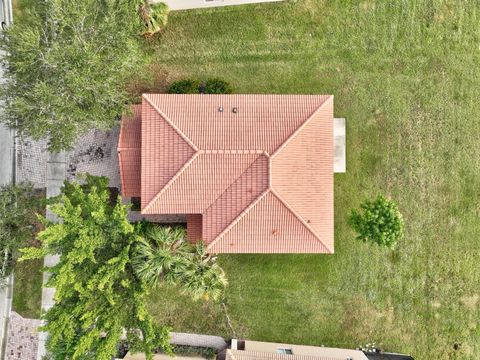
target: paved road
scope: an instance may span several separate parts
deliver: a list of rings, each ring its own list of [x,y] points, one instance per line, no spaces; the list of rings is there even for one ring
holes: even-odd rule
[[[13,181],[14,167],[13,159],[14,161],[14,132],[2,125],[0,125],[0,185],[8,184]],[[11,0],[0,0],[0,30],[5,27],[13,21],[12,8],[12,4]],[[0,66],[0,86],[3,82],[3,70]],[[2,116],[3,107],[0,103],[0,116]],[[0,52],[0,57],[3,57],[4,53]]]
[[[13,131],[7,128],[0,124],[0,185],[8,184],[12,181],[13,177],[13,142],[14,136]]]
[[[13,178],[14,140],[14,132],[10,129],[1,124],[0,125],[0,185],[8,184],[8,183],[12,182]],[[0,84],[3,74],[2,68],[0,66]],[[0,116],[2,116],[3,110],[3,106],[0,106]],[[0,57],[4,55],[0,52]]]
[[[0,124],[0,185],[4,185],[9,183],[14,182],[14,132]],[[11,310],[12,297],[13,275],[7,278],[7,285],[0,288],[0,356],[3,360],[5,350],[8,321]],[[0,0],[0,27],[2,28],[12,22],[12,5],[11,0]],[[3,81],[3,70],[0,66],[0,87]],[[4,109],[0,103],[0,117]],[[4,54],[0,52],[0,58]]]

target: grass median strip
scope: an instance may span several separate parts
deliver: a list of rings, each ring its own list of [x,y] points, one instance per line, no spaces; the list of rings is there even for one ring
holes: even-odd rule
[[[39,318],[41,311],[42,283],[42,274],[41,270],[43,266],[43,261],[39,260],[27,260],[18,263],[15,269],[14,278],[12,310],[26,318]]]

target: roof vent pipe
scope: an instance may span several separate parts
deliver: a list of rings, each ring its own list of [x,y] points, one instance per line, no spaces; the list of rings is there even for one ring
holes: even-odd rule
[[[233,113],[238,113],[238,108],[237,107],[233,107],[232,110]]]

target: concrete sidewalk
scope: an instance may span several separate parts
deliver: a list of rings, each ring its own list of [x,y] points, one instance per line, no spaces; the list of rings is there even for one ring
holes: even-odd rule
[[[227,346],[227,344],[223,338],[218,336],[197,334],[187,333],[179,333],[171,332],[171,339],[170,343],[176,345],[180,345],[196,347],[200,347],[213,348],[219,351],[224,350]]]
[[[66,154],[63,152],[54,154],[50,153],[48,155],[47,165],[46,194],[47,198],[53,197],[60,194],[60,190],[66,177]],[[41,306],[43,311],[50,309],[54,304],[54,299],[55,289],[51,288],[43,287],[42,292],[42,299]],[[46,350],[45,346],[48,334],[44,332],[40,332],[38,338],[38,346],[37,359],[40,360],[46,355]],[[44,260],[44,267],[51,267],[58,263],[59,259],[59,255],[47,255]],[[48,208],[47,210],[46,216],[48,220],[56,222],[58,219]],[[43,273],[43,284],[45,284],[49,277],[49,273]]]
[[[207,8],[229,6],[236,5],[253,4],[284,1],[285,0],[153,0],[153,2],[163,2],[167,4],[171,10],[181,10],[194,9]]]

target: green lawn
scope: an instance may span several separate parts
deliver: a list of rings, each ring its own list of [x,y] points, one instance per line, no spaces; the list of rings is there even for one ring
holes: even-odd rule
[[[14,280],[13,289],[12,310],[26,318],[39,318],[41,311],[41,304],[43,277],[42,269],[43,267],[43,260],[29,260],[25,261],[17,261],[14,271]],[[45,205],[41,199],[45,199],[45,191],[38,189],[36,195],[40,201],[33,206],[36,206],[33,216],[32,223],[37,232],[41,230],[42,226],[36,219],[35,213],[45,216]],[[28,246],[38,246],[37,240],[33,238],[28,241]]]
[[[351,347],[373,342],[387,350],[411,353],[418,359],[476,359],[480,350],[480,264],[478,260],[480,249],[480,178],[480,3],[472,1],[410,1],[372,2],[301,0],[271,4],[171,13],[169,27],[159,39],[151,40],[146,49],[155,75],[147,86],[159,86],[173,78],[219,76],[231,81],[238,93],[314,93],[335,95],[335,116],[347,117],[347,173],[335,175],[335,256],[221,256],[221,262],[228,274],[230,282],[225,301],[237,337],[259,340]],[[378,194],[387,194],[398,202],[406,223],[406,235],[394,252],[357,242],[346,223],[349,209]],[[170,290],[163,289],[152,296],[151,312],[176,330],[195,331],[232,336],[221,305],[194,303]],[[459,350],[454,350],[454,344],[461,344]]]
[[[43,260],[30,260],[17,263],[14,274],[13,297],[12,307],[14,311],[26,318],[33,318],[37,319],[40,317],[41,307],[42,283],[42,274]]]

